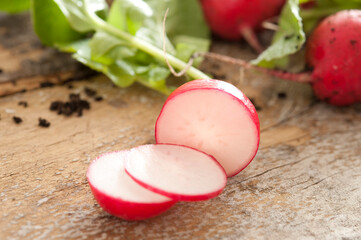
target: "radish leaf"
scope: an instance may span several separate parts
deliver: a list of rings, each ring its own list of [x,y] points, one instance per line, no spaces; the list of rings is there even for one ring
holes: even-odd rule
[[[302,20],[299,14],[299,0],[288,0],[281,13],[279,20],[279,30],[275,34],[273,38],[271,46],[269,47],[263,52],[252,63],[260,66],[267,67],[274,67],[280,62],[285,60],[291,54],[295,53],[300,50],[305,41],[305,34],[303,31],[303,27]]]
[[[209,32],[202,15],[198,1],[188,0],[114,0],[110,10],[108,10],[105,0],[47,0],[48,5],[54,13],[49,13],[40,7],[40,2],[45,0],[32,0],[39,3],[33,14],[36,20],[34,26],[40,38],[45,44],[57,46],[60,50],[72,52],[75,59],[92,68],[105,74],[118,86],[127,87],[136,81],[146,86],[166,94],[170,94],[174,87],[166,85],[166,80],[170,73],[169,69],[165,62],[164,54],[166,54],[169,62],[174,68],[180,70],[186,67],[186,63],[195,51],[207,51],[210,45]],[[190,67],[187,71],[187,75],[192,79],[209,77],[194,67]],[[167,19],[166,35],[165,40],[167,53],[163,52],[163,17],[167,8],[171,9]],[[46,31],[48,28],[53,29],[54,35],[47,36]],[[50,28],[59,24],[67,31],[59,31],[60,28]],[[58,18],[54,23],[51,17],[55,13]],[[199,63],[201,59],[196,59],[194,66]],[[55,34],[64,34],[64,36],[59,36]]]
[[[79,32],[88,32],[93,30],[93,26],[89,21],[89,19],[83,7],[80,7],[84,4],[82,0],[49,0],[55,2],[61,10],[64,15],[73,29]],[[89,6],[91,7],[91,11],[96,12],[99,16],[105,17],[108,7],[108,6],[104,0],[89,0]]]
[[[29,9],[30,7],[30,0],[1,0],[0,3],[0,11],[3,11],[9,13],[16,13],[25,11]]]
[[[72,28],[67,19],[64,15],[60,7],[52,0],[32,0],[32,14],[33,24],[34,30],[43,44],[51,46],[55,46],[57,44],[71,42],[80,39],[84,37],[83,35]]]

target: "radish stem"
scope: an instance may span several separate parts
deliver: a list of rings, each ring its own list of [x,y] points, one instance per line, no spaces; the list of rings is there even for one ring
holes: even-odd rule
[[[301,18],[304,19],[316,19],[328,16],[342,10],[346,9],[348,8],[342,7],[330,7],[332,8],[316,9],[302,10],[300,13]]]
[[[248,62],[244,60],[234,58],[216,53],[206,52],[202,53],[196,53],[197,56],[201,56],[215,59],[224,62],[240,66],[249,69],[255,69],[266,74],[287,80],[295,82],[304,83],[310,83],[314,81],[311,76],[311,74],[307,72],[301,73],[291,73],[278,70],[268,69],[266,68],[253,65]]]
[[[264,49],[263,48],[259,42],[259,41],[256,35],[253,30],[249,27],[244,27],[240,29],[240,32],[243,37],[257,53],[261,53]]]

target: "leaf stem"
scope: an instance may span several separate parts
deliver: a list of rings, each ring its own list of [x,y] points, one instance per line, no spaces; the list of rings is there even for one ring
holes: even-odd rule
[[[339,7],[320,8],[313,8],[308,10],[304,10],[300,11],[300,15],[302,19],[315,19],[322,18],[335,13],[342,10],[348,9],[347,7],[343,7],[339,6]]]
[[[107,23],[97,16],[94,12],[90,10],[88,4],[88,0],[84,0],[84,5],[85,11],[89,18],[94,24],[96,29],[99,30],[105,31],[111,35],[116,36],[126,41],[131,45],[151,55],[166,64],[163,51],[157,47],[141,39],[130,34],[120,30],[113,26]],[[166,53],[166,56],[170,64],[174,67],[180,70],[187,68],[187,63],[177,58],[170,54]],[[186,72],[188,75],[194,79],[210,79],[210,77],[201,71],[196,68],[191,66]]]

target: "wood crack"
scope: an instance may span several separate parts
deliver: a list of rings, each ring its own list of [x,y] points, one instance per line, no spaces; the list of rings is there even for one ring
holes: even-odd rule
[[[48,147],[56,145],[60,143],[67,142],[69,141],[69,138],[72,138],[80,134],[84,133],[84,131],[79,131],[77,132],[76,132],[68,136],[67,135],[67,139],[60,140],[56,142],[49,144],[46,146]]]
[[[0,179],[3,179],[14,176],[14,175],[18,175],[20,173],[18,172],[14,172],[16,173],[11,173],[8,175],[1,176]]]
[[[303,190],[307,189],[316,185],[333,176],[339,173],[334,173],[336,174],[333,174],[324,178],[321,179],[317,181],[316,182],[309,185],[303,188]]]
[[[303,161],[309,158],[311,156],[306,156],[308,157],[305,157],[299,160],[289,163],[288,163],[278,166],[268,169],[260,173],[244,179],[240,181],[236,182],[236,184],[244,182],[254,178],[256,178],[265,174],[274,170],[288,166],[293,165],[294,165]]]

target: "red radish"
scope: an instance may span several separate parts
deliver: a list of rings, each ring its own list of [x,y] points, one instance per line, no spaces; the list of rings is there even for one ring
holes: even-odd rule
[[[309,38],[306,52],[308,65],[314,68],[312,74],[313,81],[312,86],[315,93],[318,98],[326,101],[334,105],[348,105],[356,102],[361,101],[361,14],[361,10],[344,10],[328,17],[320,23]]]
[[[177,202],[164,196],[150,191],[140,186],[131,179],[124,171],[124,163],[129,151],[123,151],[108,153],[101,156],[92,162],[88,169],[87,174],[88,182],[95,198],[101,207],[106,211],[115,216],[128,220],[140,220],[156,216],[167,210]]]
[[[285,3],[285,0],[211,0],[201,0],[203,11],[207,21],[212,31],[223,38],[230,40],[237,40],[244,37],[254,49],[261,53],[262,48],[260,45],[254,32],[261,28],[262,22],[279,14],[282,7]]]
[[[183,85],[176,89],[167,99],[157,120],[155,129],[156,143],[167,143],[188,146],[197,149],[213,156],[222,166],[225,170],[228,177],[235,175],[247,166],[255,156],[258,149],[260,133],[258,116],[253,105],[247,97],[237,88],[229,83],[217,80],[194,80]]]
[[[130,150],[127,155],[127,159],[125,163],[125,171],[137,182],[144,187],[150,190],[177,200],[192,201],[206,200],[218,196],[226,185],[227,178],[223,168],[219,164],[212,156],[191,148],[183,146],[164,144],[158,144],[154,145],[143,145]]]
[[[361,62],[361,10],[344,10],[328,17],[319,24],[309,38],[306,48],[307,64],[314,69],[312,73],[308,72],[298,73],[291,73],[254,66],[243,60],[221,55],[214,53],[200,53],[197,55],[213,58],[222,61],[237,64],[243,67],[256,69],[267,74],[275,76],[287,80],[311,84],[315,94],[318,98],[336,106],[345,106],[361,101],[361,70],[360,66]]]

